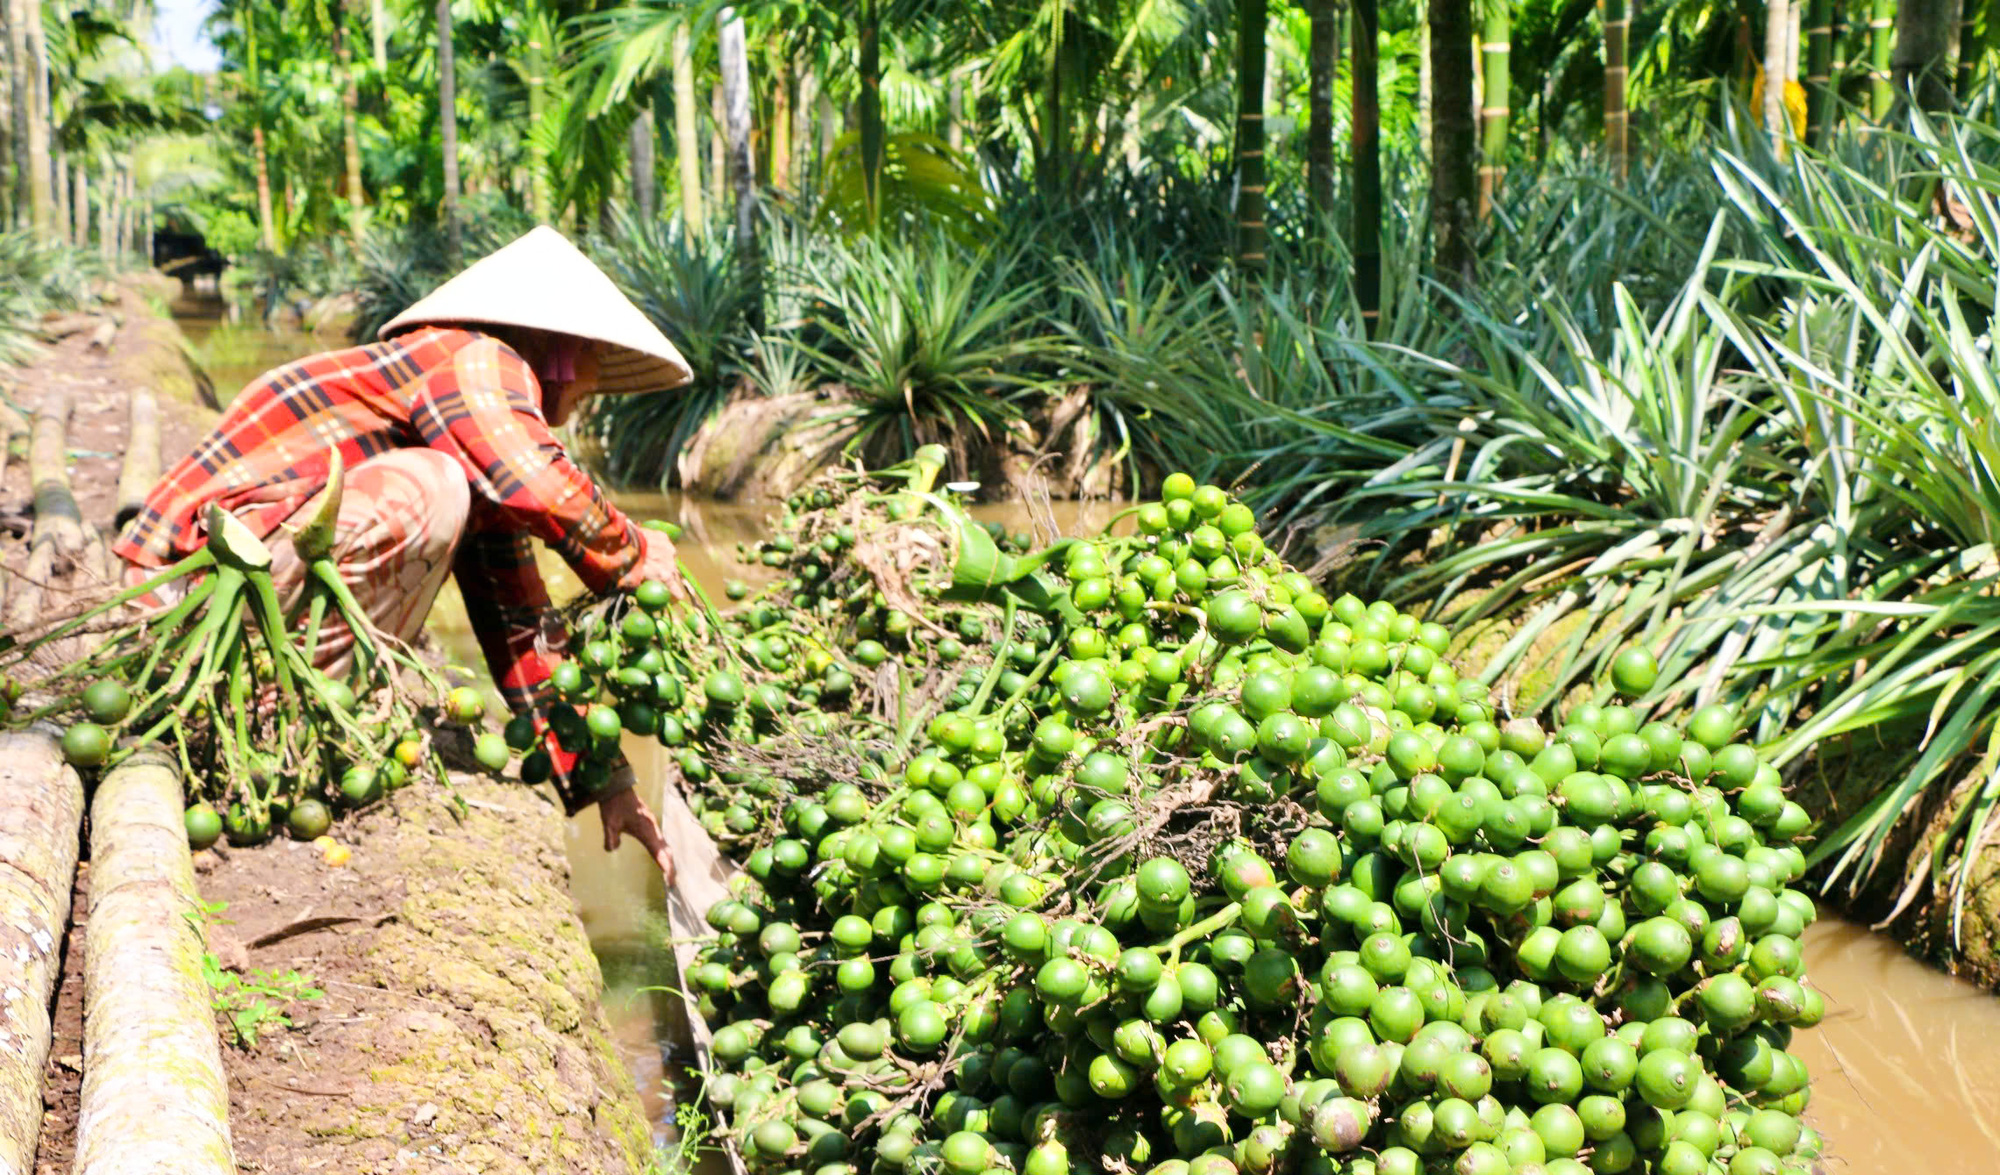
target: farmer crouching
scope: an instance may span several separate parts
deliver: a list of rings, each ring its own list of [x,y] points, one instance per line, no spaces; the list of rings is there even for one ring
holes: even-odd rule
[[[483,259],[386,324],[374,344],[311,356],[269,372],[243,390],[216,428],[155,487],[114,548],[134,585],[205,544],[205,510],[218,503],[272,546],[273,578],[288,609],[302,597],[304,569],[288,537],[312,516],[329,477],[330,449],[339,448],[346,471],[332,556],[374,626],[407,642],[417,636],[447,575],[456,576],[485,659],[510,708],[547,710],[547,681],[567,639],[534,562],[531,538],[559,553],[588,588],[601,595],[656,578],[683,595],[671,542],[627,519],[572,460],[554,433],[591,394],[626,394],[678,387],[692,377],[681,355],[612,282],[560,234],[543,226]],[[628,833],[642,843],[669,878],[674,866],[657,823],[634,789],[635,775],[621,756],[595,791],[558,755],[555,782],[569,813],[597,805],[608,852]],[[338,673],[351,658],[353,634],[336,618],[322,629],[316,655],[322,666]]]

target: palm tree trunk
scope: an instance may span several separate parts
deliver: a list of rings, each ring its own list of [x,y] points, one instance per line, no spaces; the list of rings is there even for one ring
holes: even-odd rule
[[[633,201],[641,221],[650,223],[654,217],[656,206],[656,169],[655,150],[656,128],[652,108],[641,109],[628,131]]]
[[[353,63],[352,45],[345,29],[345,4],[337,2],[330,6],[331,34],[342,87],[342,133],[345,195],[347,201],[350,239],[358,246],[366,235],[366,205],[358,137],[358,84]]]
[[[1373,337],[1378,331],[1380,307],[1380,241],[1382,202],[1379,145],[1378,54],[1378,0],[1355,0],[1351,28],[1352,43],[1351,144],[1353,175],[1353,250],[1355,270],[1354,286],[1365,336]]]
[[[1962,0],[1962,12],[1959,26],[1955,92],[1958,104],[1962,107],[1970,100],[1976,80],[1977,69],[1982,55],[1978,34],[1981,13],[1986,8],[1986,0]],[[1830,0],[1815,0],[1816,7],[1830,4]]]
[[[1627,106],[1628,46],[1630,19],[1629,0],[1603,0],[1605,72],[1604,117],[1607,156],[1615,176],[1621,180],[1628,174],[1629,165],[1628,110]]]
[[[1246,286],[1255,284],[1262,276],[1266,266],[1264,85],[1266,70],[1266,48],[1267,0],[1237,0],[1238,68],[1238,113],[1236,133],[1237,189],[1237,262]]]
[[[122,178],[115,167],[107,167],[101,178],[102,194],[100,200],[98,227],[100,256],[108,262],[115,258],[119,251],[118,226],[122,210],[120,203],[122,192]]]
[[[1871,102],[1871,114],[1878,121],[1886,118],[1894,104],[1896,91],[1891,81],[1893,27],[1895,23],[1896,0],[1875,0],[1870,20]]]
[[[781,192],[788,190],[792,150],[792,76],[785,62],[776,65],[769,91],[770,95],[769,139],[770,149],[766,182],[773,190]]]
[[[550,46],[545,39],[552,31],[552,25],[539,13],[533,13],[526,20],[523,60],[526,75],[523,79],[527,93],[528,113],[529,174],[528,179],[530,213],[538,224],[550,224],[552,212],[550,184],[551,161],[548,156],[542,124],[547,114],[548,81]]]
[[[961,73],[953,72],[947,76],[947,121],[945,138],[948,146],[955,154],[964,150],[964,123],[963,80]]]
[[[1807,142],[1816,148],[1824,145],[1829,133],[1836,95],[1833,86],[1833,37],[1832,28],[1833,0],[1811,0],[1804,34],[1807,44],[1807,75],[1808,119]]]
[[[73,220],[70,209],[71,173],[66,152],[62,148],[60,142],[55,142],[51,168],[54,182],[50,185],[51,207],[50,211],[56,233],[63,241],[74,243]]]
[[[389,23],[385,0],[371,0],[371,30],[374,67],[378,74],[386,72],[388,59],[387,52],[389,33]]]
[[[134,241],[136,224],[138,219],[137,208],[136,175],[130,165],[120,167],[120,213],[117,223],[117,251],[120,256],[137,251]]]
[[[718,14],[718,51],[725,118],[724,129],[727,141],[728,172],[735,206],[735,254],[753,293],[749,302],[749,324],[754,329],[762,329],[761,299],[762,271],[758,235],[758,192],[755,159],[752,149],[752,110],[745,24],[739,8],[723,7]]]
[[[1434,97],[1434,83],[1432,73],[1432,32],[1426,11],[1417,21],[1418,88],[1416,112],[1417,116],[1417,148],[1420,153],[1427,153],[1431,146]],[[1424,154],[1423,163],[1428,166],[1428,156]]]
[[[461,233],[458,212],[458,153],[455,99],[455,51],[450,0],[437,0],[436,12],[439,101],[443,184],[441,207],[450,257],[455,263],[460,253]]]
[[[814,159],[817,167],[817,158],[814,154],[814,120],[819,96],[819,83],[817,74],[809,62],[798,76],[797,91],[793,106],[793,155],[792,174],[784,179],[789,188],[796,188],[801,181],[809,158]]]
[[[728,157],[726,132],[727,116],[724,88],[719,79],[711,89],[710,181],[709,196],[715,208],[721,210],[728,188]]]
[[[1483,61],[1480,116],[1481,130],[1481,154],[1478,178],[1478,216],[1483,221],[1491,211],[1495,196],[1506,172],[1511,90],[1511,0],[1486,0],[1481,56]]]
[[[880,102],[880,36],[878,0],[862,0],[860,8],[858,42],[860,84],[859,107],[859,139],[865,203],[871,222],[875,217],[884,146],[884,132]]]
[[[43,31],[41,7],[37,0],[13,0],[23,31],[24,54],[28,75],[23,106],[26,172],[25,201],[29,210],[29,224],[39,235],[50,231],[53,202],[51,168],[51,121],[47,80],[46,44]]]
[[[262,94],[258,55],[259,45],[255,26],[257,8],[253,5],[245,5],[240,10],[246,55],[247,81],[252,112],[252,142],[261,246],[265,252],[275,253],[277,248],[272,201],[272,186],[261,104]]]
[[[1067,115],[1062,83],[1065,53],[1064,38],[1064,9],[1058,6],[1049,48],[1047,85],[1043,97],[1042,157],[1037,162],[1038,182],[1048,188],[1064,180],[1064,158],[1067,153]]]
[[[1334,206],[1333,95],[1339,52],[1339,24],[1335,0],[1308,0],[1309,27],[1308,68],[1308,94],[1309,116],[1307,151],[1309,191],[1313,207],[1322,214],[1329,213]]]
[[[1771,142],[1773,154],[1783,155],[1790,132],[1789,116],[1784,105],[1784,96],[1792,12],[1788,0],[1767,0],[1764,52],[1763,56],[1764,84],[1762,95],[1762,109],[1758,113]]]
[[[822,169],[832,156],[839,135],[842,131],[841,115],[826,87],[822,83],[816,91],[815,125],[818,129],[817,158]]]
[[[1897,93],[1910,95],[1921,109],[1934,112],[1947,109],[1952,105],[1951,77],[1947,58],[1950,33],[1956,23],[1952,9],[1955,0],[1901,0],[1896,5],[1895,36],[1891,65],[1891,82]]]
[[[73,221],[72,242],[78,249],[87,248],[90,242],[89,234],[90,224],[90,189],[88,171],[83,157],[79,155],[72,163],[73,193],[72,206]]]
[[[729,180],[736,208],[736,225],[739,249],[754,250],[757,200],[757,177],[752,147],[751,99],[745,28],[740,10],[726,6],[718,14],[718,46]]]
[[[6,25],[8,162],[11,169],[8,178],[9,225],[20,227],[29,207],[28,183],[30,171],[26,156],[28,109],[32,101],[23,0],[5,0],[0,6],[0,16],[4,16]]]
[[[672,59],[675,117],[675,138],[683,228],[690,238],[700,239],[705,233],[705,219],[703,209],[696,90],[689,30],[683,25],[676,28],[673,35]]]
[[[1447,288],[1470,290],[1474,279],[1477,147],[1472,80],[1473,49],[1471,0],[1428,0],[1433,88],[1433,136],[1431,214],[1434,242],[1434,274]]]

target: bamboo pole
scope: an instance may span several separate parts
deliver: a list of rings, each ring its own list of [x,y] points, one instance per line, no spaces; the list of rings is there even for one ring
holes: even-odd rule
[[[0,1172],[27,1172],[33,1165],[43,1113],[42,1077],[52,1040],[51,999],[60,967],[60,947],[69,919],[71,893],[77,866],[84,796],[78,775],[66,765],[54,736],[45,729],[0,735]]]
[[[1628,86],[1629,72],[1629,32],[1632,8],[1629,0],[1603,0],[1604,51],[1605,61],[1604,121],[1607,155],[1617,179],[1622,182],[1628,175],[1630,158]]]
[[[1511,95],[1511,0],[1488,0],[1484,16],[1480,45],[1482,68],[1480,120],[1481,133],[1480,162],[1478,173],[1478,218],[1483,222],[1491,212],[1495,196],[1503,181],[1506,169]]]
[[[147,496],[160,477],[161,463],[159,422],[156,399],[151,392],[141,389],[131,393],[128,440],[117,491],[115,524],[120,530],[140,511]]]
[[[1894,102],[1895,91],[1891,83],[1892,37],[1895,12],[1895,0],[1873,0],[1869,21],[1869,46],[1870,112],[1877,121],[1885,119]]]
[[[1265,274],[1267,245],[1264,99],[1268,13],[1267,0],[1237,0],[1236,13],[1238,49],[1237,76],[1237,113],[1235,154],[1237,187],[1236,228],[1236,260],[1245,288],[1255,286]]]
[[[1807,56],[1808,142],[1815,147],[1822,147],[1827,140],[1837,98],[1834,88],[1833,0],[1809,0],[1805,37],[1807,41]]]
[[[162,755],[144,751],[108,773],[96,790],[91,811],[91,908],[86,934],[84,1071],[74,1171],[79,1175],[234,1175],[236,1170],[228,1125],[228,1093],[202,964],[204,948],[197,891],[184,827],[181,782]]]
[[[449,253],[454,265],[458,262],[463,241],[458,209],[459,187],[459,170],[456,107],[455,50],[451,0],[439,0],[436,8],[437,58],[443,186],[441,211],[446,227]]]

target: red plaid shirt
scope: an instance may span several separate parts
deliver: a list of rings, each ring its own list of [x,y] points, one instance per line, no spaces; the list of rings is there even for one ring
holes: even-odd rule
[[[452,456],[464,469],[471,488],[471,509],[453,568],[489,669],[511,708],[546,712],[552,663],[544,649],[560,650],[564,636],[533,558],[531,536],[558,552],[593,592],[619,587],[643,560],[644,532],[606,499],[554,436],[542,414],[539,382],[521,356],[493,337],[461,329],[424,327],[383,342],[309,357],[269,372],[243,391],[215,429],[165,475],[113,548],[129,564],[160,568],[205,544],[204,512],[217,502],[264,538],[324,488],[331,448],[338,446],[347,467],[397,447],[427,446]],[[588,803],[568,779],[569,756],[558,755],[557,783],[571,812]]]

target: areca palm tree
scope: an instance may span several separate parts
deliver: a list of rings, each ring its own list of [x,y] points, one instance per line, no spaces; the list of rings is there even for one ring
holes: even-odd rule
[[[11,60],[12,104],[17,150],[17,208],[25,210],[25,222],[38,233],[45,233],[51,225],[54,203],[51,181],[51,135],[47,95],[46,46],[41,7],[35,0],[7,0],[9,47]]]
[[[257,19],[266,8],[252,0],[225,0],[208,20],[208,31],[226,51],[239,48],[245,68],[242,79],[250,112],[252,153],[255,176],[257,217],[261,244],[266,252],[277,252],[277,240],[273,212],[272,187],[263,99],[263,80],[260,65],[260,47],[264,38]]]
[[[1895,37],[1891,60],[1892,82],[1899,95],[1905,95],[1926,111],[1937,111],[1949,108],[1953,97],[1948,58],[1949,39],[1955,24],[1954,5],[1961,0],[1899,0],[1896,4]]]

